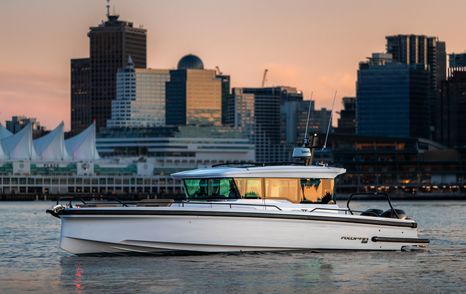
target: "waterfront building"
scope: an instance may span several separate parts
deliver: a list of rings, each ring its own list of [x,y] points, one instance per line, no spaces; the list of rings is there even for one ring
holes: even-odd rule
[[[135,68],[134,64],[129,57],[128,65],[124,68],[120,69],[117,74],[117,82],[116,99],[112,101],[112,116],[106,125],[110,128],[136,128],[161,126],[165,125],[165,104],[166,94],[165,87],[170,78],[169,70],[157,69],[141,69]]]
[[[106,129],[99,133],[96,143],[97,149],[102,156],[108,159],[113,158],[117,159],[124,158],[125,160],[132,159],[136,161],[142,158],[146,162],[153,164],[155,168],[153,172],[156,175],[168,175],[174,172],[236,161],[255,161],[254,145],[239,131],[232,128],[213,126],[204,127],[194,126],[179,126],[177,127],[166,127],[135,129]]]
[[[358,73],[356,106],[357,128],[357,134],[364,136],[406,137],[429,138],[429,102],[427,98],[429,94],[429,73],[421,66],[414,64],[404,64],[393,61],[390,54],[374,53],[368,61],[360,63]]]
[[[202,60],[194,55],[190,54],[181,58],[179,62],[176,70],[170,70],[170,80],[166,85],[166,125],[193,125],[204,126],[213,125],[220,126],[222,122],[222,79],[217,77],[216,70],[205,69]]]
[[[442,83],[441,94],[441,142],[447,146],[459,148],[462,147],[466,147],[466,134],[464,130],[466,123],[466,53],[461,54],[449,54],[449,75],[447,80]]]
[[[338,120],[338,125],[335,132],[339,134],[343,134],[354,135],[356,132],[356,97],[343,97],[342,102],[343,108],[340,112],[340,117]]]
[[[332,166],[340,166],[345,168],[347,172],[338,179],[337,188],[337,194],[346,194],[358,192],[386,192],[395,195],[419,196],[436,194],[437,196],[442,194],[451,195],[466,193],[466,152],[446,148],[440,144],[423,138],[398,138],[338,135],[334,134],[328,137],[327,151],[316,150],[316,161],[326,163]],[[319,135],[319,141],[324,140],[324,135]]]
[[[430,86],[429,96],[425,98],[429,101],[429,116],[430,132],[429,137],[438,141],[440,132],[440,94],[441,82],[446,79],[446,47],[445,42],[440,41],[437,37],[409,34],[411,35],[395,35],[386,37],[387,42],[386,47],[388,53],[392,54],[393,60],[401,63],[421,66],[429,72]]]
[[[96,139],[96,128],[94,124],[74,137],[64,140],[63,123],[45,136],[35,140],[32,139],[32,128],[31,123],[16,134],[12,134],[0,126],[0,133],[3,138],[0,143],[0,193],[3,199],[13,199],[8,197],[20,194],[25,199],[47,195],[95,195],[116,194],[125,196],[144,195],[144,197],[182,197],[183,184],[170,176],[173,172],[224,163],[228,161],[255,161],[254,145],[238,131],[231,128],[215,127],[186,127],[130,128],[106,128]]]
[[[105,127],[108,119],[111,117],[111,102],[116,98],[116,76],[118,69],[125,66],[129,56],[133,59],[136,68],[146,68],[146,39],[147,31],[140,27],[134,27],[132,22],[119,20],[119,15],[112,15],[108,10],[107,15],[107,20],[96,26],[90,28],[88,35],[90,42],[90,58],[71,59],[71,129],[74,134],[81,131],[83,127],[89,125],[95,120],[97,128]]]

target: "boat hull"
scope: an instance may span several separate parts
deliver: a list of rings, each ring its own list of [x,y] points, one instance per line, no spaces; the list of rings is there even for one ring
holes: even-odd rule
[[[316,215],[311,217],[305,214],[265,213],[238,212],[234,214],[219,211],[215,213],[202,211],[146,211],[142,214],[133,214],[127,211],[122,210],[115,213],[108,211],[102,214],[87,211],[85,214],[71,213],[61,215],[62,223],[60,247],[73,254],[153,254],[173,252],[248,252],[302,250],[400,250],[408,246],[425,246],[428,241],[418,238],[416,224],[412,222],[397,220],[389,221],[381,218],[337,215],[329,217]]]

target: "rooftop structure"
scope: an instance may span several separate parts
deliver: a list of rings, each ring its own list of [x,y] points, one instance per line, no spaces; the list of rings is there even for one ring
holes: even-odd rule
[[[64,124],[62,123],[55,129],[48,134],[33,141],[32,132],[32,122],[20,131],[18,133],[3,137],[0,142],[0,163],[19,161],[52,162],[96,161],[99,157],[95,145],[95,125],[92,125],[80,134],[67,140],[64,140]]]

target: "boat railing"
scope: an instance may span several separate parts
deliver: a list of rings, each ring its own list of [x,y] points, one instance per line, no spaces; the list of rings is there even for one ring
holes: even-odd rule
[[[359,211],[353,210],[350,207],[350,203],[354,196],[380,196],[384,197],[387,201],[390,207],[391,213],[397,217],[395,218],[400,218],[400,217],[396,209],[394,209],[393,204],[392,206],[391,200],[388,194],[384,192],[376,192],[372,193],[354,193],[349,196],[346,206],[351,215],[355,214],[353,213]]]
[[[57,199],[56,203],[57,205],[61,203],[65,202],[69,208],[73,208],[74,206],[81,207],[90,207],[103,206],[116,205],[124,207],[135,206],[166,206],[179,205],[184,208],[187,205],[206,205],[211,207],[216,206],[227,206],[230,208],[241,206],[248,207],[258,207],[266,209],[270,208],[278,210],[282,210],[279,206],[270,204],[263,204],[259,203],[255,204],[251,203],[238,203],[226,202],[192,201],[173,201],[169,202],[164,199],[163,204],[159,202],[155,203],[149,202],[145,203],[144,201],[122,201],[116,197],[110,196],[62,196]]]
[[[87,196],[84,195],[80,196],[64,196],[58,197],[56,203],[57,205],[63,202],[68,202],[68,207],[73,208],[73,203],[77,202],[82,203],[83,206],[95,206],[101,204],[97,201],[101,200],[105,200],[105,205],[110,205],[114,204],[123,206],[124,207],[128,207],[128,205],[135,204],[138,202],[134,201],[126,201],[124,202],[117,198],[118,197],[108,196]]]
[[[175,202],[173,203],[181,204],[182,207],[185,207],[185,205],[192,205],[190,204],[199,205],[206,205],[211,207],[216,206],[228,206],[229,208],[233,208],[233,206],[257,207],[266,208],[273,208],[281,211],[282,209],[276,205],[268,204],[263,204],[241,203],[221,202],[203,202],[197,201],[199,202],[187,201],[182,201],[180,202]]]
[[[343,212],[346,214],[353,214],[354,212],[358,213],[362,213],[364,211],[356,210],[351,210],[347,208],[328,208],[320,207],[316,207],[308,211],[310,213],[321,211],[328,211]]]

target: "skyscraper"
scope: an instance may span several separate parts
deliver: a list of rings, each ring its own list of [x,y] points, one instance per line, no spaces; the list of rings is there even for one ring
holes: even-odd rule
[[[466,53],[461,54],[449,54],[449,76],[447,80],[442,83],[441,108],[441,139],[441,143],[451,147],[462,147],[466,146],[466,135],[464,128],[466,124]]]
[[[258,162],[277,162],[289,159],[287,146],[283,144],[286,139],[284,135],[286,132],[286,119],[282,114],[282,106],[285,102],[302,101],[302,93],[295,88],[289,87],[270,87],[266,88],[233,88],[232,97],[230,103],[230,112],[226,117],[234,121],[234,126],[242,128],[243,130],[256,145],[256,157]]]
[[[108,9],[107,14],[107,20],[95,27],[91,27],[88,35],[90,42],[89,78],[84,78],[84,71],[79,69],[84,66],[84,60],[80,63],[75,60],[71,60],[72,72],[79,73],[79,80],[83,81],[88,80],[89,86],[82,85],[82,89],[88,89],[89,94],[89,98],[84,99],[80,99],[78,92],[72,90],[71,97],[72,118],[77,118],[72,123],[71,127],[73,132],[78,132],[85,126],[91,123],[95,119],[97,128],[105,127],[107,121],[111,116],[111,102],[116,98],[116,76],[118,69],[125,66],[129,56],[133,59],[136,68],[146,68],[146,45],[147,31],[142,28],[135,28],[132,22],[120,21],[118,15],[111,15]],[[73,83],[78,78],[73,79],[72,73],[72,89],[74,87]]]
[[[127,67],[118,69],[117,79],[116,99],[112,101],[112,113],[111,118],[107,123],[107,127],[114,128],[137,128],[165,126],[165,114],[166,84],[169,80],[170,76],[169,70],[157,69],[139,69],[135,68],[132,59],[129,58]]]
[[[75,134],[79,133],[87,128],[92,122],[91,105],[91,101],[90,62],[90,58],[83,58],[79,59],[72,59],[71,62],[71,131]]]
[[[412,35],[395,35],[386,37],[387,42],[386,47],[388,53],[392,54],[394,61],[406,64],[411,64],[421,66],[429,72],[430,86],[430,90],[427,97],[429,104],[429,115],[430,133],[429,137],[433,139],[438,139],[440,122],[440,115],[438,110],[440,107],[440,92],[441,82],[446,79],[446,49],[445,42],[440,41],[437,37],[410,34]]]
[[[204,69],[203,61],[198,57],[190,54],[185,56],[179,61],[177,69],[170,71],[170,80],[166,85],[166,125],[221,125],[222,115],[222,80],[217,77],[215,70]]]
[[[429,92],[429,74],[420,64],[406,64],[393,62],[390,54],[374,53],[368,62],[361,62],[358,70],[356,107],[357,129],[357,134],[365,136],[396,137],[404,137],[429,138],[429,102],[426,98]]]

